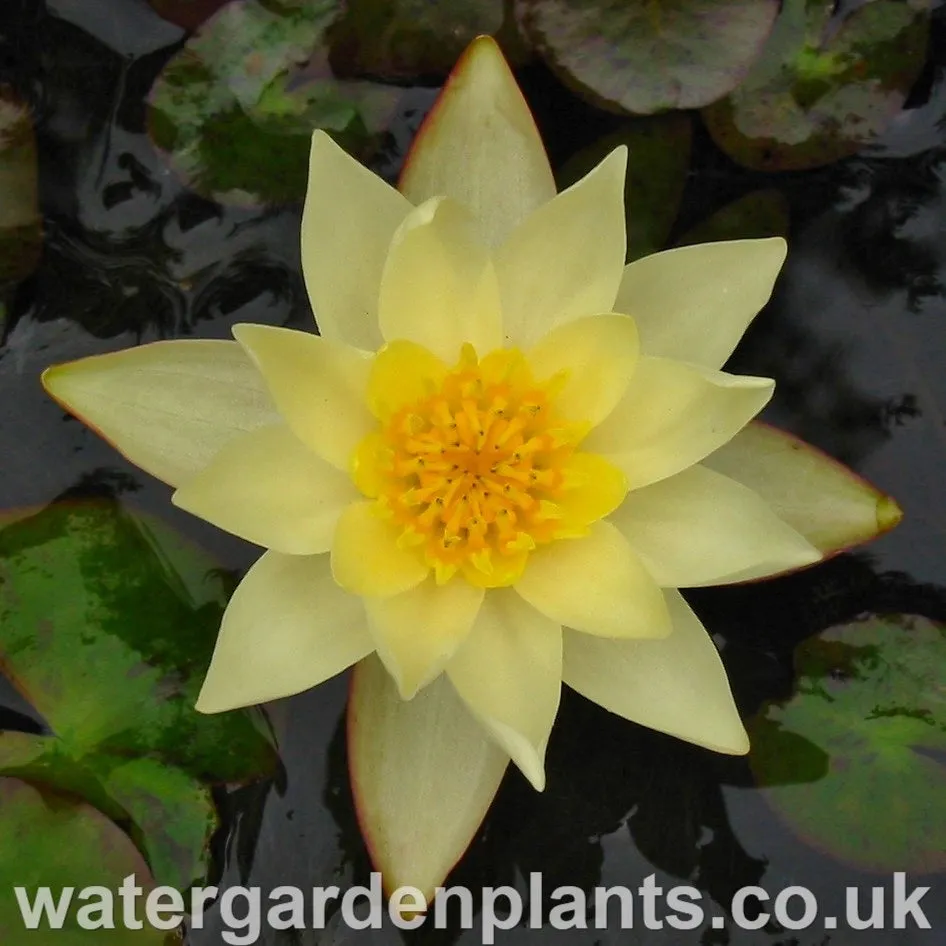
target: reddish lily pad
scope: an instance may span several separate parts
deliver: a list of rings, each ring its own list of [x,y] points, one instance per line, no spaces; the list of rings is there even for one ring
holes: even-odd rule
[[[240,712],[207,717],[193,710],[222,614],[224,595],[212,561],[157,520],[127,513],[111,502],[57,504],[0,530],[0,657],[4,672],[50,725],[51,736],[0,733],[0,771],[79,795],[116,820],[130,822],[159,881],[185,888],[206,873],[206,841],[217,820],[208,784],[245,781],[272,773],[275,762],[274,750],[249,714]]]
[[[629,261],[662,249],[674,223],[685,186],[691,153],[692,124],[689,115],[674,113],[665,115],[633,119],[618,131],[596,141],[576,154],[565,163],[557,176],[557,184],[561,189],[577,181],[616,147],[622,144],[628,146],[628,167],[625,182],[625,202]]]
[[[796,690],[790,700],[766,705],[749,725],[752,769],[766,800],[805,842],[863,870],[929,872],[946,869],[946,764],[946,693],[941,672],[946,660],[946,627],[921,617],[902,615],[868,619],[830,629],[802,643],[795,652]]]
[[[375,140],[374,134],[386,127],[401,93],[373,83],[335,80],[329,69],[323,34],[339,13],[336,0],[312,0],[303,4],[265,5],[255,0],[239,0],[224,7],[199,30],[167,65],[153,86],[149,98],[149,128],[156,146],[167,154],[172,165],[198,191],[221,202],[249,204],[258,202],[281,203],[299,201],[305,194],[311,131],[319,127],[333,133],[343,145],[363,157]]]
[[[731,240],[763,238],[777,236],[787,237],[789,226],[789,202],[780,191],[771,189],[751,192],[721,208],[709,217],[690,229],[676,242],[677,246],[693,245],[702,243]]]
[[[23,946],[52,941],[63,946],[167,946],[178,941],[176,934],[156,931],[146,924],[141,931],[121,928],[121,902],[115,897],[117,929],[89,930],[80,925],[77,911],[90,902],[79,899],[77,893],[87,887],[100,886],[116,892],[126,877],[132,874],[145,897],[155,884],[141,856],[127,836],[101,813],[79,800],[11,778],[0,778],[0,940],[6,946]],[[49,887],[56,904],[66,888],[75,888],[60,927],[54,934],[46,923],[32,931],[25,927],[13,888],[21,887],[33,905],[38,887]],[[138,919],[143,920],[143,897],[138,898]]]
[[[772,29],[779,6],[777,0],[518,0],[521,23],[527,36],[562,79],[597,104],[621,111],[641,114],[705,106],[732,91],[745,76]]]
[[[35,138],[29,108],[13,98],[9,90],[0,89],[0,284],[19,281],[31,273],[39,261],[42,241],[42,226],[38,203],[38,168]]]
[[[804,169],[826,164],[853,153],[877,137],[900,111],[924,63],[929,24],[929,0],[868,0],[837,24],[832,18],[831,5],[820,0],[786,0],[767,47],[743,83],[727,98],[703,110],[704,121],[715,142],[736,161],[750,168],[766,170]]]
[[[150,4],[162,18],[187,30],[195,30],[229,0],[149,0]]]
[[[478,35],[499,33],[505,19],[504,0],[453,0],[449,3],[432,3],[428,0],[349,0],[345,16],[331,31],[332,58],[348,73],[400,80],[448,74],[470,42]]]

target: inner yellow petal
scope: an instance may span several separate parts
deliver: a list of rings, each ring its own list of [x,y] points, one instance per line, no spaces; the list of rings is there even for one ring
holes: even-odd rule
[[[402,408],[430,394],[441,385],[448,369],[439,358],[420,344],[405,340],[395,340],[384,346],[377,354],[369,378],[367,396],[369,408],[378,419],[386,421]]]
[[[562,494],[558,502],[562,515],[562,531],[574,530],[576,534],[582,534],[588,525],[612,513],[624,500],[628,491],[628,481],[626,475],[619,468],[603,457],[593,454],[580,452],[574,454],[564,467],[564,480]]]

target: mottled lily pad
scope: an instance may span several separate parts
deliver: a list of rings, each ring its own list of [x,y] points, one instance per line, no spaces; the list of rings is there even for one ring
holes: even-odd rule
[[[122,830],[93,808],[78,800],[10,778],[0,778],[0,941],[6,946],[30,946],[39,942],[54,942],[60,946],[160,946],[178,941],[175,934],[156,931],[147,925],[141,930],[121,929],[121,902],[115,897],[117,929],[85,929],[76,913],[93,902],[80,900],[76,894],[85,888],[99,886],[115,892],[129,874],[143,893],[138,897],[137,918],[143,921],[143,897],[154,887],[153,880],[139,852]],[[34,930],[26,929],[12,888],[21,886],[33,905],[38,887],[49,887],[57,904],[64,888],[75,888],[61,926],[54,934],[46,924]],[[98,919],[94,916],[83,914],[85,921]]]
[[[831,629],[802,643],[795,653],[796,693],[784,703],[769,703],[749,725],[752,748],[750,764],[765,798],[807,843],[863,870],[929,872],[946,869],[946,689],[942,677],[946,658],[946,627],[915,615],[866,619]]]
[[[266,5],[255,0],[239,0],[223,8],[205,24],[168,63],[150,92],[150,132],[157,147],[167,153],[174,168],[199,192],[222,202],[250,204],[258,202],[281,203],[299,201],[305,193],[308,157],[312,130],[319,127],[330,132],[347,148],[362,156],[374,141],[374,133],[385,127],[401,93],[373,83],[336,80],[329,71],[323,34],[339,13],[336,0],[310,0],[302,4]]]
[[[704,109],[703,119],[716,143],[735,160],[748,167],[763,170],[802,169],[823,165],[855,152],[878,135],[900,111],[924,61],[929,22],[929,0],[868,0],[839,23],[832,18],[831,5],[820,0],[786,0],[767,47],[746,79],[729,97]]]
[[[573,183],[589,171],[616,147],[622,144],[628,146],[628,167],[625,182],[625,205],[627,220],[628,259],[633,260],[663,248],[676,218],[687,177],[691,150],[692,124],[689,115],[674,113],[665,115],[633,119],[618,131],[599,139],[570,158],[562,167],[557,177],[559,190]]]
[[[109,501],[55,505],[0,530],[0,665],[22,694],[48,722],[52,735],[0,734],[0,771],[79,795],[116,821],[127,822],[160,881],[184,888],[206,874],[206,841],[217,822],[209,784],[244,781],[272,773],[275,761],[272,747],[250,715],[241,712],[205,717],[192,709],[213,647],[225,597],[212,561],[157,520],[127,513]]]
[[[687,231],[677,242],[677,246],[691,245],[710,242],[744,239],[754,239],[777,236],[787,237],[789,226],[789,202],[779,190],[769,189],[751,192],[721,208],[709,217]]]
[[[777,0],[517,0],[523,30],[550,65],[564,80],[599,105],[633,113],[648,114],[669,109],[684,109],[705,106],[732,91],[745,76],[770,33],[779,7]]]
[[[448,3],[432,3],[428,0],[350,0],[344,17],[331,31],[332,58],[348,73],[400,80],[436,75],[447,75],[468,44],[478,35],[499,33],[504,21],[504,0],[452,0]]]

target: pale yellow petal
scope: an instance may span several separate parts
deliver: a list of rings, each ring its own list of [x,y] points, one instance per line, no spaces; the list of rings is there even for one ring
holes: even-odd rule
[[[367,402],[371,410],[378,419],[386,420],[400,409],[429,395],[438,389],[448,370],[443,361],[426,348],[412,341],[400,340],[388,343],[379,351],[372,365],[367,388]]]
[[[565,632],[563,674],[565,683],[604,708],[631,721],[722,753],[745,754],[749,748],[748,738],[734,703],[726,674],[715,645],[698,619],[677,591],[665,591],[674,631],[665,639],[640,641],[595,638],[569,630]]]
[[[464,706],[444,674],[409,701],[402,701],[390,676],[375,656],[361,661],[354,671],[348,706],[348,763],[357,818],[375,868],[380,871],[387,892],[408,884],[420,888],[429,900],[471,842],[499,787],[509,759]]]
[[[707,466],[726,475],[756,491],[776,514],[827,555],[869,540],[897,525],[903,514],[896,502],[827,454],[787,433],[758,422],[753,422],[704,461]]]
[[[801,535],[777,517],[757,493],[729,478],[698,464],[680,473],[647,487],[631,492],[611,518],[662,587],[686,587],[719,584],[735,579],[759,578],[811,564],[821,559],[821,553]]]
[[[530,604],[553,621],[589,634],[620,638],[651,638],[665,636],[671,629],[662,593],[641,561],[618,530],[609,522],[602,520],[592,525],[588,535],[581,538],[558,540],[531,553],[525,571],[513,587]]]
[[[209,340],[159,341],[113,353],[94,356],[46,369],[42,380],[47,393],[143,470],[175,487],[206,466],[223,445],[237,435],[280,420],[260,373],[236,342]]]
[[[556,326],[580,317],[612,311],[623,272],[626,250],[624,203],[624,179],[627,157],[626,147],[620,146],[587,175],[529,216],[497,251],[495,259],[502,297],[503,329],[510,343],[528,348]]]
[[[562,630],[560,625],[536,611],[511,589],[498,589],[488,592],[472,632],[447,665],[447,675],[470,710],[511,757],[536,790],[545,788],[544,760],[549,737],[559,707],[562,667]]]
[[[226,609],[210,666],[197,703],[199,712],[214,713],[282,698],[310,688],[339,673],[375,649],[360,599],[341,590],[332,579],[327,555],[301,556],[267,552],[256,562],[236,589]]]
[[[403,222],[394,236],[382,276],[379,303],[379,319],[382,335],[389,342],[402,339],[419,343],[452,365],[458,359],[462,343],[469,342],[481,355],[501,346],[502,340],[500,304],[498,279],[487,248],[476,236],[472,214],[461,205],[446,198],[433,198],[414,210]]]
[[[526,355],[536,379],[544,380],[564,371],[565,381],[556,400],[556,410],[569,420],[597,425],[612,411],[627,389],[639,356],[638,334],[633,319],[624,315],[608,314],[583,317],[556,327],[541,339]]]
[[[438,675],[470,632],[484,599],[484,591],[457,577],[440,586],[432,576],[410,590],[390,597],[364,599],[370,628],[377,646],[378,654],[397,684],[401,697],[408,700]]]
[[[338,584],[351,593],[366,596],[390,596],[399,594],[415,587],[427,576],[428,570],[421,555],[415,550],[401,548],[398,544],[398,531],[389,521],[378,514],[377,504],[369,500],[351,504],[343,511],[337,523],[331,554],[332,571]]]
[[[583,449],[606,456],[626,473],[632,491],[671,476],[699,461],[730,439],[763,408],[772,396],[774,384],[770,379],[733,375],[665,359],[642,356],[623,399],[600,426],[592,430],[582,445]]]
[[[360,349],[376,350],[382,341],[378,323],[378,298],[383,267],[391,240],[397,228],[411,209],[410,201],[343,151],[324,131],[318,130],[313,134],[309,168],[309,177],[301,231],[302,269],[321,336],[344,341]]]
[[[265,427],[242,435],[226,444],[206,468],[186,481],[171,497],[175,505],[251,542],[288,554],[303,555],[326,552],[330,549],[338,516],[347,504],[361,498],[349,477],[324,461],[305,445],[283,424]]]
[[[372,360],[370,355],[341,342],[290,329],[251,324],[242,324],[233,327],[233,334],[258,365],[281,415],[292,430],[305,444],[338,469],[347,471],[354,452],[360,441],[377,426],[366,405],[366,395]]]
[[[474,213],[481,238],[490,245],[498,245],[522,220],[555,195],[555,184],[546,154],[531,113],[502,54],[492,37],[482,36],[473,41],[457,63],[435,105],[422,126],[407,157],[398,187],[415,205],[437,196],[448,196],[466,205]]]
[[[622,504],[628,492],[627,478],[620,469],[604,458],[594,454],[577,452],[564,464],[565,489],[555,500],[555,505],[559,507],[563,523],[569,528],[582,528],[610,514]]]
[[[764,239],[727,241],[681,247],[647,256],[626,266],[614,308],[635,317],[640,331],[642,352],[647,355],[671,358],[717,369],[726,361],[754,317],[769,299],[787,252],[785,240],[779,237]]]

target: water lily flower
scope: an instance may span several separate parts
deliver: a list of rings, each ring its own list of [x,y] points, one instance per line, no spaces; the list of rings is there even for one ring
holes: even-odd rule
[[[234,328],[235,341],[165,341],[52,368],[43,376],[47,391],[141,467],[175,487],[173,503],[267,550],[242,580],[227,609],[197,709],[212,713],[292,695],[355,665],[349,708],[349,751],[355,799],[366,839],[390,886],[409,882],[428,890],[440,882],[470,841],[512,760],[537,790],[545,785],[544,758],[564,683],[615,714],[721,753],[745,753],[749,745],[716,647],[677,589],[759,578],[808,565],[893,523],[899,513],[894,503],[809,447],[752,421],[773,394],[772,380],[728,374],[721,367],[771,292],[787,250],[782,239],[746,240],[674,249],[625,265],[624,149],[617,149],[575,185],[558,194],[532,117],[494,41],[481,37],[465,53],[414,145],[398,189],[393,189],[316,131],[302,229],[303,270],[320,334],[247,323]]]

